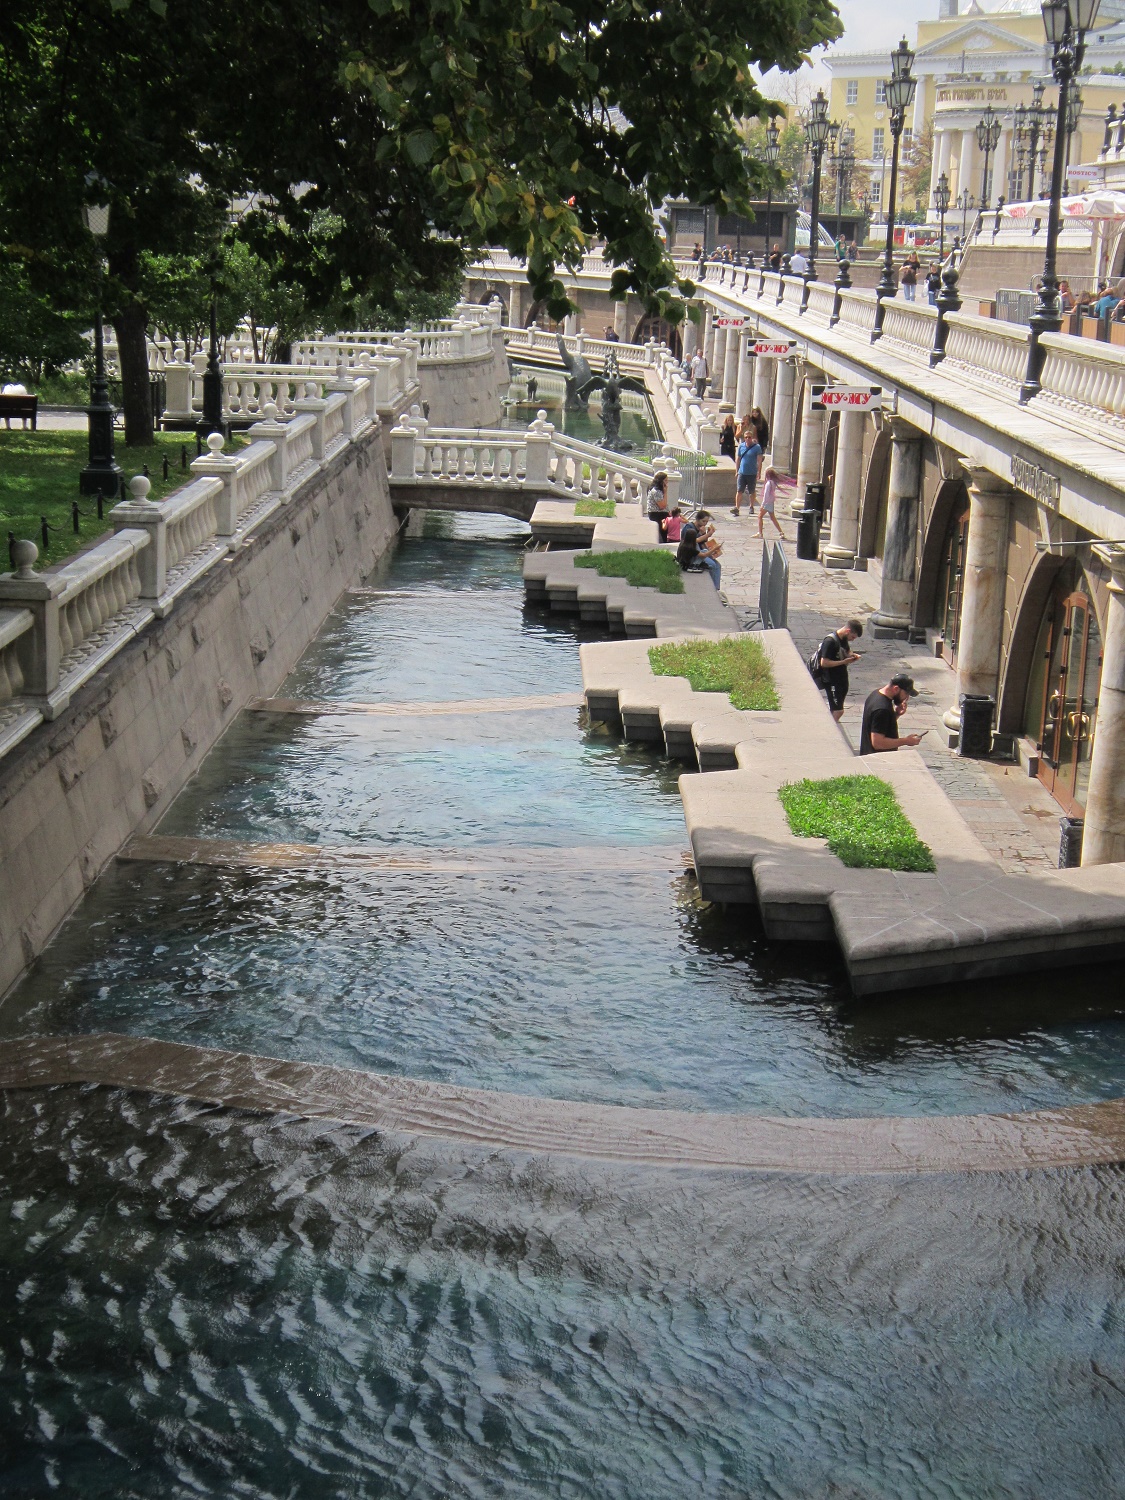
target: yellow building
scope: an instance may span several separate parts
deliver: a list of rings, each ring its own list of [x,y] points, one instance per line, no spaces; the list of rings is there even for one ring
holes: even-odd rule
[[[987,11],[974,0],[961,12],[957,0],[940,0],[939,16],[916,26],[914,75],[919,85],[903,134],[902,155],[924,148],[924,135],[932,129],[932,183],[945,171],[950,185],[951,203],[973,208],[1038,195],[1050,173],[1051,157],[1044,141],[1016,140],[1016,109],[1032,103],[1039,82],[1043,102],[1054,109],[1057,99],[1038,0],[1004,0]],[[830,117],[855,133],[856,170],[851,181],[853,200],[867,188],[874,206],[882,205],[889,173],[892,142],[884,89],[899,32],[889,29],[885,50],[863,53],[829,50],[824,60],[831,76]],[[1089,34],[1082,88],[1082,110],[1070,143],[1069,162],[1075,166],[1095,161],[1102,144],[1107,106],[1125,97],[1125,79],[1111,74],[1116,65],[1125,70],[1125,0],[1102,0],[1096,29]],[[976,140],[976,126],[989,104],[1001,122],[1001,134],[985,182],[984,159]],[[907,209],[916,207],[908,196],[899,200]]]

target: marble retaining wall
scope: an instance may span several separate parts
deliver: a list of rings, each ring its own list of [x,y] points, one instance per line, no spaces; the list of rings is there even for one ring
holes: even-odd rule
[[[429,421],[435,426],[470,428],[483,427],[496,428],[501,420],[500,390],[507,385],[507,363],[500,340],[501,359],[494,351],[480,358],[437,363],[421,362],[419,368],[420,399],[429,404]]]
[[[379,426],[374,425],[316,472],[221,565],[211,569],[179,600],[169,617],[151,623],[78,693],[58,719],[42,725],[0,764],[0,995],[17,979],[126,841],[134,834],[152,828],[239,710],[252,698],[273,696],[343,592],[371,571],[396,531]]]

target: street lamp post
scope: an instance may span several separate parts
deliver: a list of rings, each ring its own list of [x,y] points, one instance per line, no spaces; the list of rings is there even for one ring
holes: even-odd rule
[[[1068,100],[1072,81],[1080,71],[1084,57],[1086,34],[1096,20],[1100,0],[1043,0],[1042,13],[1047,39],[1052,48],[1052,74],[1059,87],[1044,272],[1039,291],[1039,303],[1029,320],[1030,325],[1027,371],[1021,391],[1021,401],[1025,402],[1039,391],[1044,356],[1040,341],[1043,333],[1056,332],[1061,328],[1056,265],[1068,117]]]
[[[90,404],[87,409],[88,425],[88,464],[79,475],[79,492],[88,495],[101,494],[107,498],[116,497],[121,489],[124,475],[114,455],[114,421],[115,409],[109,397],[105,366],[102,301],[104,281],[104,264],[102,242],[109,231],[109,205],[95,204],[83,207],[83,220],[98,246],[99,282],[94,334],[95,369]]]
[[[199,439],[204,440],[211,434],[217,432],[224,435],[223,410],[223,371],[218,352],[216,263],[213,258],[211,272],[211,284],[209,346],[207,364],[202,377],[202,414],[197,429]]]
[[[764,288],[764,276],[769,263],[770,251],[769,247],[772,234],[772,207],[773,173],[779,160],[780,150],[780,131],[772,118],[766,128],[766,142],[763,152],[764,159],[770,170],[767,186],[767,205],[765,239],[759,283],[758,293],[760,297]]]
[[[1020,187],[1022,184],[1022,170],[1025,162],[1028,168],[1028,200],[1034,199],[1036,164],[1041,148],[1045,151],[1051,140],[1052,130],[1049,106],[1045,105],[1043,100],[1045,85],[1041,80],[1034,85],[1032,105],[1016,107],[1015,116],[1015,133],[1018,151]]]
[[[950,186],[947,174],[943,172],[940,176],[934,189],[934,206],[939,214],[939,260],[944,261],[944,239],[945,217],[950,205]]]
[[[967,217],[969,210],[975,206],[975,200],[971,192],[963,190],[959,195],[954,206],[962,212],[962,227],[961,244],[964,249],[967,231]]]
[[[832,127],[828,117],[828,102],[821,89],[812,101],[805,127],[806,140],[813,164],[808,262],[802,299],[802,312],[807,304],[809,284],[816,279],[816,256],[818,241],[822,158]]]
[[[891,56],[892,76],[886,86],[886,100],[890,113],[890,125],[892,136],[891,174],[887,209],[885,217],[887,227],[883,271],[876,289],[875,321],[871,337],[873,343],[881,337],[885,315],[885,300],[895,296],[897,285],[893,268],[893,246],[895,210],[900,142],[907,110],[914,98],[916,83],[910,72],[914,57],[904,37]]]
[[[991,105],[988,105],[976,128],[976,138],[978,146],[984,157],[980,205],[982,209],[987,209],[991,196],[991,188],[989,168],[990,159],[998,144],[1001,128],[1001,121],[995,114]]]

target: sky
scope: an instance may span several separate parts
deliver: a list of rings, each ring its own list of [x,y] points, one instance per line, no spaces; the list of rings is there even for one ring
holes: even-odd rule
[[[835,0],[845,28],[844,36],[835,46],[835,50],[854,51],[885,49],[889,55],[904,33],[913,46],[918,20],[937,18],[939,0],[899,0],[891,6],[886,0]],[[803,86],[827,85],[828,75],[823,66],[816,66],[811,70],[805,68],[800,76]],[[984,0],[985,8],[991,8],[992,0]],[[822,48],[815,54],[818,58],[824,55]],[[783,97],[785,91],[783,82],[780,90]],[[773,75],[767,75],[768,81],[772,81]],[[962,0],[963,9],[968,1]]]

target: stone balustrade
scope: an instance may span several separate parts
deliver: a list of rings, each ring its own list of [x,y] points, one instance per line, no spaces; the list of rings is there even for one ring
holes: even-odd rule
[[[946,364],[979,375],[984,375],[1003,383],[1012,389],[1018,389],[1024,378],[1027,364],[1027,330],[1021,326],[960,312],[947,315]]]
[[[1099,423],[1108,417],[1119,423],[1125,420],[1125,349],[1103,344],[1097,344],[1098,359],[1092,360],[1087,357],[1088,340],[1079,340],[1068,336],[1047,334],[1041,337],[1041,347],[1046,350],[1039,400],[1047,404],[1058,405],[1075,415],[1094,416]]]
[[[23,691],[24,678],[20,655],[20,639],[33,628],[34,616],[29,609],[0,608],[0,710]]]

